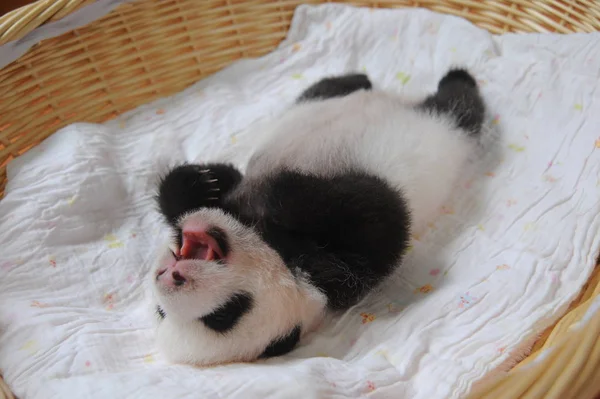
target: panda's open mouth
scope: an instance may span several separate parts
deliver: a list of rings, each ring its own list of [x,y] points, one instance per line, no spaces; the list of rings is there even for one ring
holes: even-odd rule
[[[182,245],[179,254],[179,259],[190,259],[212,261],[222,260],[225,256],[224,250],[220,244],[219,246],[219,234],[212,234],[211,230],[203,231],[187,231],[184,229],[182,236]]]

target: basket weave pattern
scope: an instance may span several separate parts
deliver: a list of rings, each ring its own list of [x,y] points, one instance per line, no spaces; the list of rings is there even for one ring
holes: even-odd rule
[[[137,106],[178,92],[195,82],[241,58],[261,56],[269,52],[286,36],[295,8],[302,3],[316,4],[324,1],[268,0],[140,0],[122,5],[106,16],[84,27],[38,44],[18,60],[0,70],[0,199],[6,183],[6,165],[11,159],[22,154],[62,127],[75,122],[103,122]],[[474,392],[472,397],[507,398],[527,397],[591,398],[600,388],[600,317],[595,317],[585,330],[568,331],[569,326],[581,318],[593,298],[600,294],[600,274],[597,267],[595,274],[569,312],[557,325],[549,329],[535,345],[533,353],[511,372]],[[494,34],[510,32],[600,32],[600,0],[482,0],[426,0],[422,1],[383,0],[379,1],[344,1],[357,6],[394,8],[403,7],[420,7],[463,17]],[[94,0],[41,0],[0,17],[0,45],[23,37],[41,24],[58,20]],[[543,361],[532,364],[539,350],[551,346],[555,349]],[[10,394],[0,378],[0,399],[4,388]]]

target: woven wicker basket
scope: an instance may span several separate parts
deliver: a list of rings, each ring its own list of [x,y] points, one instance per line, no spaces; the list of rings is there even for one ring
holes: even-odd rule
[[[79,121],[102,122],[139,105],[180,91],[185,87],[243,57],[255,57],[270,52],[285,36],[295,8],[301,3],[318,3],[322,1],[273,0],[141,0],[120,6],[104,17],[84,27],[39,43],[19,59],[0,70],[0,198],[6,182],[5,172],[7,163],[65,125]],[[600,393],[600,314],[596,314],[583,329],[570,329],[583,315],[594,298],[600,294],[600,267],[594,273],[564,318],[540,337],[529,356],[507,374],[481,384],[471,394],[471,398],[592,398]],[[600,30],[600,2],[596,0],[516,0],[512,1],[438,0],[411,1],[407,0],[382,0],[378,1],[347,1],[353,5],[377,7],[421,7],[463,17],[495,34],[510,32],[590,32]],[[38,27],[61,18],[94,1],[87,0],[41,0],[0,17],[0,45],[19,39]],[[10,392],[0,378],[0,397],[13,398]],[[539,352],[549,347],[554,348],[545,357],[538,358]]]

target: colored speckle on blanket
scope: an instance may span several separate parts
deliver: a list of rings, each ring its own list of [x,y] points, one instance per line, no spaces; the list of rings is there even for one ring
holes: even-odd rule
[[[396,79],[400,81],[403,85],[405,85],[407,84],[411,77],[411,76],[403,72],[398,72],[396,75]]]
[[[158,109],[157,111],[156,109],[156,114],[158,115],[162,115],[166,113],[167,112],[163,109]]]
[[[552,183],[556,182],[559,179],[551,175],[547,174],[543,176],[544,181]]]
[[[435,276],[439,275],[441,271],[439,271],[441,270],[437,268],[435,269],[431,269],[429,273],[430,274],[428,275]]]
[[[375,352],[376,355],[381,356],[385,358],[389,357],[388,356],[388,352],[386,350],[380,349]]]
[[[114,301],[115,297],[114,294],[110,293],[104,295],[103,302],[104,302],[106,306],[106,310],[113,310],[114,306]]]
[[[500,123],[500,117],[497,113],[492,120],[492,124],[496,125]]]
[[[232,145],[237,143],[237,137],[234,135],[233,135],[230,137],[230,141]]]
[[[297,52],[301,50],[301,45],[297,43],[295,43],[292,47],[292,52]]]
[[[510,266],[506,264],[504,264],[496,266],[496,270],[500,271],[505,270],[510,270]]]
[[[8,271],[9,270],[10,270],[16,266],[15,262],[9,261],[2,261],[4,262],[0,263],[0,269]]]
[[[117,248],[123,247],[124,244],[113,234],[109,234],[104,237],[104,240],[108,243],[108,247],[112,249]]]
[[[487,172],[484,174],[488,177],[494,177],[496,176],[494,172]]]
[[[37,341],[33,340],[30,340],[24,343],[19,349],[27,352],[32,355],[36,353],[38,349],[38,346]]]
[[[291,75],[291,78],[294,79],[298,80],[303,79],[303,75],[299,73],[295,73]]]
[[[67,200],[68,205],[73,205],[73,204],[76,200],[77,195],[75,195],[73,196]]]
[[[388,312],[393,314],[400,313],[404,308],[404,306],[400,304],[394,303],[389,303],[387,306]]]
[[[91,362],[89,360],[85,362],[85,367],[90,367],[91,366]]]
[[[431,292],[434,288],[432,285],[428,284],[427,284],[420,287],[415,290],[415,293],[421,293],[426,294]]]
[[[446,206],[442,206],[441,209],[442,214],[449,215],[453,215],[455,213],[453,209],[450,207]]]
[[[512,207],[512,206],[517,204],[517,201],[514,199],[508,199],[506,202],[506,206],[508,207]]]
[[[432,23],[434,22],[427,24],[427,32],[432,35],[436,35],[438,33],[439,29],[439,25],[436,23]]]
[[[124,129],[126,126],[126,122],[123,120],[122,119],[119,123],[119,127],[120,129]]]
[[[360,313],[360,314],[362,318],[362,324],[366,324],[372,322],[376,319],[376,315],[374,314],[363,312],[364,313]]]
[[[373,392],[376,388],[375,384],[371,381],[367,381],[367,392]]]
[[[54,256],[50,256],[49,258],[49,262],[51,266],[55,268],[57,264],[56,261],[55,257]]]
[[[478,224],[477,227],[477,229],[481,231],[485,231],[485,229],[484,225],[480,224]]]
[[[478,298],[471,296],[468,292],[461,296],[460,297],[460,298],[458,306],[460,309],[468,308],[472,306],[472,304],[476,302]]]
[[[578,111],[582,111],[583,109],[583,105],[581,103],[578,103],[574,104],[574,109]]]
[[[40,302],[36,300],[33,300],[30,306],[32,307],[39,308],[45,308],[49,307],[49,305],[45,303]]]
[[[534,230],[536,226],[535,225],[534,223],[530,222],[529,222],[524,225],[523,229],[526,231]]]
[[[596,148],[600,148],[600,138],[598,138],[595,142],[595,146]]]
[[[151,364],[155,362],[153,355],[149,354],[145,356],[144,355],[143,362],[147,364]]]
[[[523,146],[518,145],[513,143],[512,143],[508,145],[509,146],[507,147],[516,152],[521,152],[525,151],[526,148]]]

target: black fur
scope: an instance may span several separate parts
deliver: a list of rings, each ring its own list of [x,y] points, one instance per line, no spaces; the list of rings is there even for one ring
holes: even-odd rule
[[[297,100],[297,102],[301,102],[313,100],[322,100],[330,98],[345,96],[361,89],[366,90],[372,89],[372,85],[366,74],[349,74],[345,75],[325,78],[312,85],[303,92]]]
[[[168,224],[176,228],[178,220],[181,216],[188,212],[205,207],[209,208],[221,206],[223,197],[242,180],[242,175],[234,166],[226,164],[184,164],[174,168],[160,180],[157,200],[160,212],[165,218]]]
[[[283,337],[280,337],[274,340],[269,344],[265,350],[259,357],[259,359],[264,359],[272,357],[284,355],[294,349],[294,348],[300,340],[301,328],[299,325],[291,329],[290,333]]]
[[[159,306],[157,306],[156,312],[158,316],[161,320],[165,318],[166,316],[166,314],[164,310]]]
[[[382,180],[367,173],[352,171],[329,178],[320,177],[289,171],[281,171],[267,179],[260,189],[265,203],[257,206],[265,212],[261,219],[252,222],[266,243],[278,251],[291,270],[299,269],[308,274],[312,284],[321,289],[328,297],[328,306],[333,309],[343,309],[353,305],[392,271],[401,259],[409,240],[410,215],[400,193],[392,189]]]
[[[472,135],[479,135],[481,130],[485,115],[485,106],[476,82],[469,72],[463,69],[453,69],[446,74],[439,82],[437,92],[433,95],[427,97],[420,107],[429,111],[434,112],[451,115],[455,120],[458,127],[468,132]]]
[[[245,292],[241,292],[232,296],[228,301],[213,312],[200,318],[200,321],[204,323],[205,326],[215,331],[222,333],[232,330],[239,321],[241,317],[250,311],[253,305],[254,300],[251,294]]]
[[[398,263],[407,246],[409,236],[410,214],[401,194],[388,186],[383,180],[363,172],[352,171],[329,178],[320,177],[289,171],[278,171],[258,184],[242,182],[231,194],[221,199],[221,208],[261,235],[264,241],[277,251],[292,271],[300,270],[308,274],[312,284],[321,289],[328,297],[328,306],[333,309],[343,309],[353,305],[388,275]],[[186,195],[188,188],[171,185],[169,198],[179,198]],[[174,209],[169,203],[169,199],[164,199],[166,209]],[[199,196],[193,200],[197,203],[202,203],[203,199]],[[182,215],[173,214],[175,220]]]

